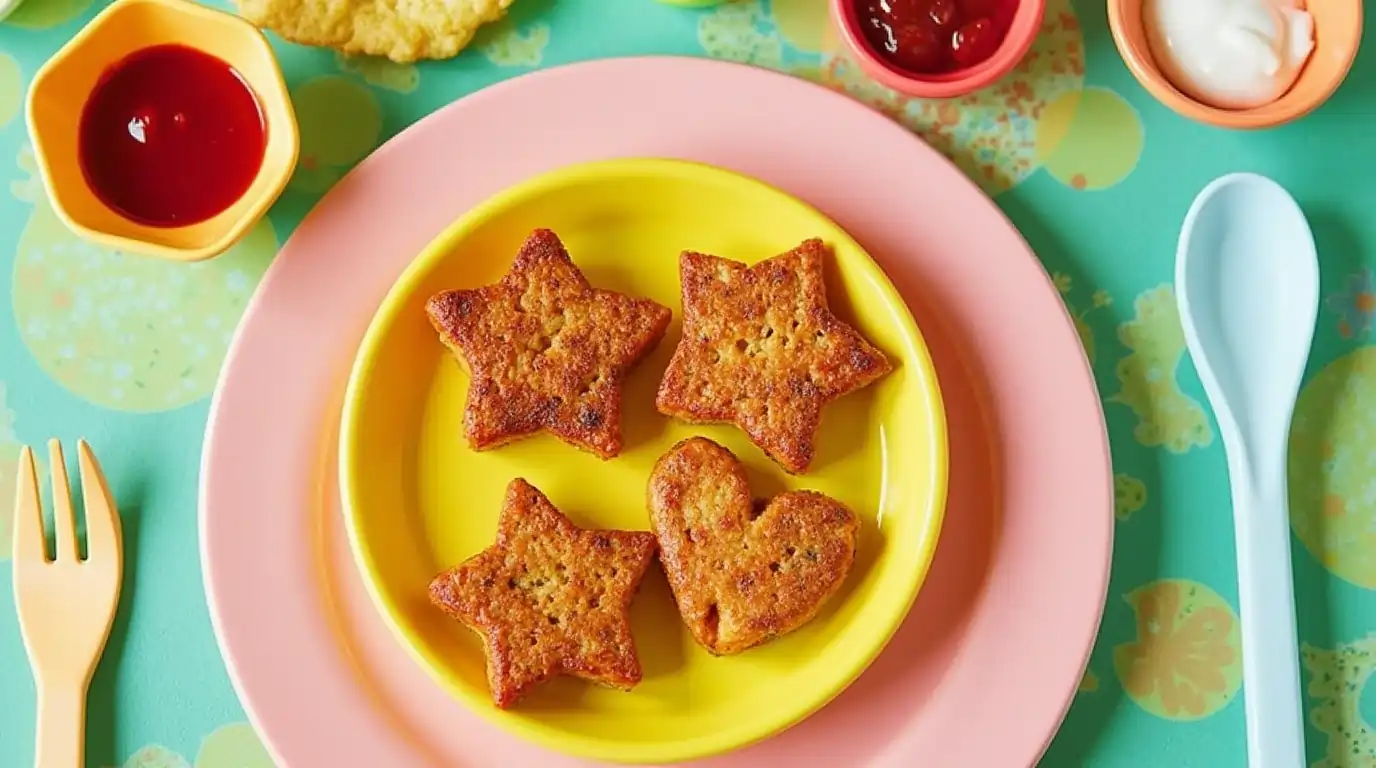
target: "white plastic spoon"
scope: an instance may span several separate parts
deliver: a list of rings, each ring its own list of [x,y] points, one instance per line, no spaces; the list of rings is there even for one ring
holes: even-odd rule
[[[1215,180],[1200,193],[1186,216],[1179,242],[1176,269],[1177,300],[1186,341],[1222,433],[1231,482],[1238,572],[1248,754],[1250,768],[1301,768],[1306,765],[1287,498],[1287,444],[1293,409],[1309,353],[1318,306],[1319,277],[1315,244],[1305,218],[1296,202],[1275,182],[1253,174],[1234,174]]]

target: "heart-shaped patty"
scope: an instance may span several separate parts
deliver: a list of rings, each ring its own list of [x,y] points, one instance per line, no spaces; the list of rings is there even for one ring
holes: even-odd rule
[[[791,491],[765,501],[753,502],[743,465],[729,450],[708,439],[696,437],[681,442],[659,459],[650,477],[648,497],[652,527],[659,542],[662,561],[681,614],[697,641],[714,655],[733,655],[771,640],[810,621],[842,584],[854,561],[859,521],[855,514],[842,504],[816,491]]]

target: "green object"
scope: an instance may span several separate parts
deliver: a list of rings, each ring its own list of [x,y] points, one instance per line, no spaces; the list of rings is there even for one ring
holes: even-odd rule
[[[1190,200],[1214,177],[1240,169],[1262,173],[1284,184],[1308,212],[1320,251],[1324,304],[1291,439],[1290,486],[1310,768],[1354,768],[1376,764],[1376,722],[1365,689],[1376,664],[1376,423],[1376,347],[1371,346],[1376,305],[1376,186],[1365,158],[1376,157],[1376,56],[1363,56],[1331,103],[1296,124],[1265,132],[1227,132],[1190,123],[1156,103],[1131,77],[1109,42],[1103,1],[1049,0],[1041,36],[1019,70],[989,89],[952,103],[910,100],[871,84],[842,55],[823,0],[659,0],[696,10],[645,12],[644,0],[524,4],[455,60],[406,66],[309,50],[273,39],[297,105],[302,131],[301,165],[270,219],[227,256],[196,266],[153,264],[85,245],[57,223],[34,171],[21,105],[36,68],[103,6],[106,0],[27,0],[0,29],[0,330],[0,767],[32,765],[33,688],[10,601],[8,546],[17,447],[56,438],[122,446],[106,463],[113,492],[127,510],[127,596],[91,691],[88,746],[92,766],[134,768],[267,768],[271,761],[246,724],[213,639],[200,578],[195,515],[199,453],[213,383],[233,328],[271,259],[318,197],[383,141],[430,112],[488,85],[536,69],[607,55],[656,54],[708,56],[781,70],[851,95],[896,120],[945,153],[997,201],[1044,260],[1086,346],[1104,403],[1115,463],[1116,560],[1101,633],[1078,697],[1043,763],[1047,768],[1244,767],[1246,763],[1231,514],[1222,444],[1183,345],[1171,284],[1177,233]]]

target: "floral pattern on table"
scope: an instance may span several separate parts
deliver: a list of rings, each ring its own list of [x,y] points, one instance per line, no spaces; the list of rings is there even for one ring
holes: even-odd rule
[[[1114,511],[1116,519],[1120,521],[1126,521],[1135,513],[1141,510],[1146,505],[1148,494],[1146,486],[1141,479],[1125,473],[1119,473],[1114,476]]]
[[[1290,521],[1294,533],[1316,559],[1333,574],[1360,587],[1376,590],[1376,347],[1367,346],[1344,355],[1313,375],[1301,391],[1293,418],[1290,438],[1289,465]]]
[[[404,94],[414,92],[420,85],[420,71],[415,65],[397,63],[381,57],[359,56],[351,56],[336,52],[334,56],[336,66],[343,73],[356,75],[372,86]]]
[[[38,0],[34,2],[25,2],[17,8],[0,24],[33,30],[44,30],[64,24],[77,18],[87,11],[95,0]]]
[[[1223,598],[1203,583],[1171,578],[1146,584],[1123,597],[1136,613],[1136,639],[1113,648],[1114,668],[1128,696],[1144,710],[1169,720],[1198,720],[1216,713],[1236,696],[1242,681],[1240,633],[1236,614]]]
[[[1303,664],[1309,675],[1308,696],[1316,702],[1310,714],[1310,724],[1327,739],[1323,758],[1311,764],[1311,768],[1367,768],[1376,765],[1376,727],[1363,715],[1361,703],[1364,691],[1376,669],[1376,633],[1350,643],[1341,644],[1331,650],[1316,648],[1307,644],[1302,647]]]
[[[698,41],[705,53],[714,58],[740,62],[772,69],[786,70],[784,58],[785,42],[769,10],[761,0],[746,0],[724,4],[702,16],[698,25]],[[820,10],[810,7],[818,4],[812,2],[807,10],[825,17],[825,5]]]
[[[1046,171],[1059,181],[1077,190],[1101,190],[1121,182],[1135,168],[1144,146],[1145,136],[1140,118],[1135,109],[1112,90],[1101,87],[1085,87],[1063,93],[1045,105],[1038,120],[1035,138],[1036,157]]]
[[[157,744],[151,744],[142,748],[129,757],[120,768],[193,768],[191,763],[186,760],[182,755],[170,749]]]
[[[202,744],[194,762],[189,761],[179,753],[157,744],[145,746],[129,757],[120,768],[275,768],[271,757],[249,724],[245,723],[236,723],[221,727],[209,735]]]
[[[1326,308],[1337,317],[1337,329],[1340,336],[1345,339],[1366,335],[1372,330],[1373,318],[1376,314],[1376,287],[1373,283],[1373,275],[1371,269],[1363,269],[1347,277],[1345,281],[1344,289],[1329,296],[1325,301]]]
[[[13,540],[16,508],[11,500],[15,499],[19,478],[18,459],[25,444],[37,448],[37,443],[27,443],[17,433],[21,418],[11,407],[8,401],[7,384],[0,380],[0,563],[6,563],[12,556]],[[43,450],[35,450],[34,457],[36,474],[40,487],[47,482],[47,465]]]
[[[297,166],[288,186],[289,190],[317,194],[325,192],[350,169],[377,146],[382,133],[382,112],[377,100],[370,90],[346,77],[329,75],[312,79],[290,90],[299,128],[300,150]]]
[[[1140,294],[1134,303],[1135,317],[1119,326],[1119,339],[1131,352],[1115,366],[1121,390],[1109,398],[1107,402],[1127,405],[1138,419],[1134,432],[1137,441],[1147,447],[1163,447],[1173,453],[1184,453],[1194,448],[1209,446],[1213,441],[1213,431],[1201,404],[1181,390],[1177,377],[1178,369],[1187,349],[1172,285],[1163,285]]]
[[[489,62],[500,67],[519,67],[534,68],[541,64],[543,52],[550,40],[550,27],[546,24],[538,22],[523,26],[517,26],[514,21],[509,19],[496,25],[478,42],[477,47]]]
[[[4,51],[0,51],[0,128],[4,127],[18,116],[22,102],[24,85],[20,66],[14,58]]]
[[[769,10],[774,25],[783,40],[798,50],[817,52],[838,50],[839,40],[835,27],[831,22],[825,0],[769,0]]]
[[[1098,691],[1100,687],[1100,681],[1098,675],[1091,670],[1086,671],[1077,689],[1077,693],[1093,693]]]
[[[752,0],[721,5],[699,20],[699,43],[709,55],[784,71],[822,83],[872,106],[911,129],[949,157],[992,195],[1011,189],[1040,168],[1074,189],[1103,189],[1118,183],[1134,169],[1145,142],[1144,130],[1137,111],[1112,90],[1101,87],[1085,88],[1084,44],[1078,18],[1068,0],[1050,0],[1041,32],[1031,51],[1012,73],[991,87],[954,100],[913,99],[872,82],[849,57],[828,25],[826,2],[803,0]]]
[[[1074,288],[1074,281],[1069,275],[1058,272],[1052,276],[1053,285],[1062,296],[1088,358],[1092,365],[1096,358],[1096,345],[1092,328],[1087,319],[1090,313],[1112,305],[1112,298],[1105,290],[1094,291],[1090,297],[1090,307],[1086,309],[1078,309],[1071,295]]]
[[[194,264],[182,264],[127,254],[90,243],[74,235],[59,221],[35,172],[33,154],[26,147],[17,160],[24,177],[11,186],[16,198],[33,205],[14,252],[12,307],[21,338],[43,372],[77,396],[112,410],[146,412],[175,409],[210,395],[232,333],[258,281],[278,249],[277,238],[269,219],[264,219],[222,257]]]

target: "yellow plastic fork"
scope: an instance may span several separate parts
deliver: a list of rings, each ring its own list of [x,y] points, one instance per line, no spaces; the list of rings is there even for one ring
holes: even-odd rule
[[[56,439],[49,442],[53,495],[55,557],[48,558],[36,468],[31,450],[25,446],[20,455],[13,548],[13,584],[21,631],[38,691],[38,705],[35,768],[83,768],[85,764],[85,717],[87,689],[112,627],[121,587],[123,564],[121,524],[105,480],[93,453],[85,440],[78,443],[79,463],[86,513],[87,559],[79,559],[75,519],[61,445]]]

